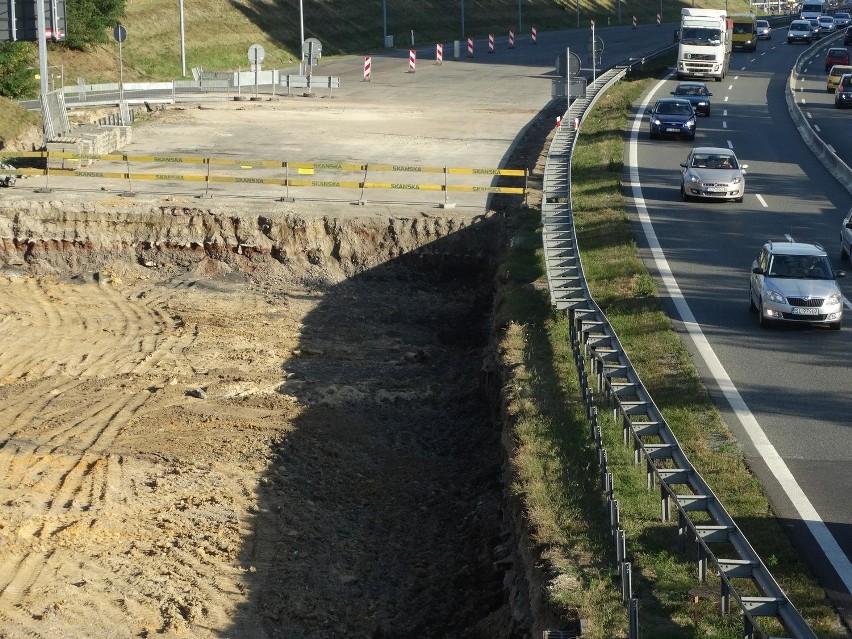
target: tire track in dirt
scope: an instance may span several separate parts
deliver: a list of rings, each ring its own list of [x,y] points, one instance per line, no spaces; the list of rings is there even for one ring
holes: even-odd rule
[[[26,629],[37,615],[26,604],[28,593],[50,591],[58,575],[85,573],[87,580],[108,583],[114,578],[108,567],[92,565],[73,553],[74,538],[104,527],[107,535],[123,517],[124,506],[116,501],[116,486],[124,482],[123,458],[109,451],[124,429],[158,407],[158,393],[169,381],[156,366],[175,362],[195,338],[192,331],[183,331],[182,322],[158,306],[163,300],[144,291],[129,299],[119,290],[107,285],[61,286],[49,279],[0,282],[0,307],[4,312],[0,337],[0,503],[7,511],[0,525],[0,620],[4,629],[21,628],[20,636],[41,636]],[[127,617],[108,599],[98,614],[119,624]],[[109,379],[109,392],[104,392],[104,378]]]

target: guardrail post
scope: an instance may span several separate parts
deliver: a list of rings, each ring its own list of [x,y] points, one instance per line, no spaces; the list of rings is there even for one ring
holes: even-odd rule
[[[632,579],[631,562],[624,561],[621,565],[622,589],[622,603],[627,603],[632,597]]]
[[[678,537],[677,542],[678,550],[682,552],[685,550],[686,535],[687,525],[687,519],[682,511],[678,510]]]
[[[721,578],[721,614],[726,615],[730,613],[730,586],[728,582],[725,578]]]
[[[699,542],[698,547],[698,580],[702,583],[706,582],[707,572],[707,552],[703,544]]]
[[[602,477],[602,484],[604,480],[603,477],[607,471],[607,451],[602,447],[599,451],[599,465]]]
[[[616,557],[618,564],[623,563],[626,559],[626,548],[625,533],[623,529],[618,529],[616,536]]]
[[[661,506],[661,513],[662,521],[667,523],[670,519],[670,507],[669,496],[666,488],[664,484],[660,484]]]
[[[591,430],[591,436],[597,447],[599,440],[598,415],[597,406],[592,407],[590,422]]]
[[[628,639],[639,639],[639,628],[638,605],[638,600],[634,598],[631,598],[628,603]]]
[[[620,526],[620,515],[618,501],[617,499],[612,499],[609,501],[610,507],[610,515],[611,535],[613,539],[616,537],[616,532]]]

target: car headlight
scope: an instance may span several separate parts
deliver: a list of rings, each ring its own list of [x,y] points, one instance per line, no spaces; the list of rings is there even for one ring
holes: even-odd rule
[[[695,118],[692,118],[687,121],[686,121],[685,125],[689,128],[691,128],[695,126],[696,125],[696,121]]]
[[[835,305],[841,303],[842,297],[841,292],[835,292],[828,296],[825,302],[830,305]]]
[[[661,125],[661,120],[657,118],[653,118],[652,120],[653,124],[657,125]]]
[[[690,174],[688,180],[690,183],[697,184],[701,182],[700,178],[696,175],[692,174]]]
[[[705,106],[707,104],[706,101],[700,101],[696,104],[699,106]]]
[[[732,184],[739,184],[743,181],[742,180],[741,176],[735,176],[731,181]]]
[[[773,290],[766,290],[766,294],[768,299],[773,302],[781,304],[786,304],[787,302],[786,298],[778,292]]]

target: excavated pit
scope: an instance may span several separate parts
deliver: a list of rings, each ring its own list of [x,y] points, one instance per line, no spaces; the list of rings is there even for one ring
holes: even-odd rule
[[[0,622],[3,637],[57,636],[308,637],[528,637],[529,613],[512,568],[512,528],[503,509],[501,434],[489,350],[495,269],[506,242],[502,216],[435,212],[300,212],[254,204],[227,209],[172,203],[71,204],[46,200],[0,206],[0,575]]]

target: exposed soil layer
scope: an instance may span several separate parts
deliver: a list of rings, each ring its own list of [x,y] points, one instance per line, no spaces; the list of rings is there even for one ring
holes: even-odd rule
[[[240,205],[239,211],[170,204],[18,202],[0,208],[0,637],[399,637],[529,637],[530,618],[517,588],[511,596],[513,540],[503,509],[501,427],[495,415],[488,354],[495,266],[507,239],[503,216],[413,211],[388,215],[304,212]]]

